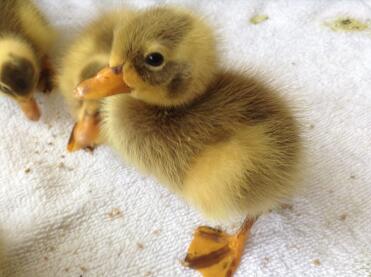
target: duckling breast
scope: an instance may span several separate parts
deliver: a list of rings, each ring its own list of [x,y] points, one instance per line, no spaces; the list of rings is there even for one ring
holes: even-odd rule
[[[202,96],[186,106],[168,109],[146,104],[127,95],[114,96],[104,102],[103,127],[108,140],[126,160],[146,173],[156,176],[159,181],[180,194],[210,218],[225,219],[243,212],[254,216],[274,207],[280,200],[291,195],[295,188],[296,174],[298,170],[300,147],[299,129],[288,105],[273,92],[238,74],[229,74],[221,73]]]
[[[204,117],[192,113],[192,111],[185,109],[166,109],[150,105],[125,95],[109,97],[103,102],[102,123],[102,129],[107,141],[122,155],[124,159],[147,174],[154,175],[159,181],[167,186],[174,191],[181,192],[184,178],[195,156],[202,152],[206,145],[227,139],[230,135],[228,130],[221,131],[222,126],[217,124],[213,127],[204,121]]]

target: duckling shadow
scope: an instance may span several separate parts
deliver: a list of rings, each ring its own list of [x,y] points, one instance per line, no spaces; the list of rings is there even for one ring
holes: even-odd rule
[[[12,266],[12,261],[9,256],[9,254],[7,250],[8,249],[7,245],[9,242],[5,239],[6,237],[4,230],[2,230],[0,225],[0,276],[3,277],[15,277],[20,276],[12,272],[13,271]]]
[[[0,276],[9,277],[33,276],[38,267],[42,265],[46,261],[56,256],[57,247],[67,240],[82,223],[76,219],[79,215],[84,214],[85,207],[83,202],[75,206],[74,209],[69,210],[61,215],[57,210],[50,217],[53,221],[45,220],[36,226],[32,224],[26,227],[28,231],[17,235],[16,239],[9,238],[4,241],[3,238],[8,238],[1,231],[0,226]],[[72,194],[74,189],[72,186],[66,188],[71,176],[64,177],[65,172],[57,172],[57,169],[55,173],[47,176],[37,176],[43,181],[37,181],[33,188],[38,191],[39,197],[44,200],[38,204],[41,206],[53,207],[55,203],[64,203],[66,195],[61,195],[67,193]],[[47,170],[53,172],[52,165],[44,164],[39,167],[44,167],[40,172]],[[58,168],[58,170],[69,171],[69,168]],[[53,268],[54,274],[59,268]],[[7,232],[11,232],[11,228],[7,228]]]
[[[0,276],[4,276],[4,270],[6,263],[5,247],[3,239],[4,235],[3,236],[3,231],[1,229],[1,225],[0,227]]]

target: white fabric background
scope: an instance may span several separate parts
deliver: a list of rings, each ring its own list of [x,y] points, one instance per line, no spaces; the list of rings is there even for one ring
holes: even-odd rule
[[[284,88],[285,94],[299,105],[308,149],[308,170],[303,192],[294,199],[292,209],[283,209],[261,217],[255,226],[240,267],[237,276],[371,276],[371,168],[371,30],[350,33],[334,32],[323,24],[343,15],[371,22],[371,1],[257,1],[227,1],[185,0],[179,2],[209,17],[210,22],[218,28],[223,52],[220,58],[228,67],[249,67],[251,72],[271,81],[273,86]],[[49,96],[37,96],[44,116],[39,123],[27,122],[13,102],[5,98],[0,98],[0,248],[1,255],[0,268],[5,276],[43,277],[50,276],[198,276],[196,272],[182,268],[179,262],[184,256],[194,228],[201,223],[208,223],[195,211],[150,178],[142,176],[123,162],[108,147],[100,147],[93,155],[83,152],[70,155],[64,150],[73,123],[58,92]],[[101,9],[114,6],[114,1],[73,0],[58,1],[40,0],[36,1],[66,38],[72,36],[81,26]],[[267,21],[258,25],[249,24],[249,19],[258,13],[270,16]],[[125,2],[137,7],[144,7],[162,1],[134,0]],[[113,219],[108,215],[116,208],[122,213]]]

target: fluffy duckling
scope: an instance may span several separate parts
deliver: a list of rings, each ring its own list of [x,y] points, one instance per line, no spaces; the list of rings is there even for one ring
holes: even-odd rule
[[[61,63],[61,67],[57,78],[61,92],[70,109],[72,115],[77,122],[74,127],[67,147],[69,151],[75,151],[84,148],[93,149],[101,140],[99,135],[100,109],[100,100],[79,100],[74,97],[73,92],[75,87],[82,81],[90,78],[94,76],[103,68],[108,65],[111,50],[114,28],[117,25],[123,25],[133,13],[128,10],[122,11],[107,12],[91,22],[77,37],[68,49],[62,58]]]
[[[223,70],[219,64],[212,30],[204,21],[190,12],[166,7],[157,7],[139,13],[125,26],[117,26],[110,56],[110,67],[99,73],[97,78],[81,83],[75,92],[78,97],[92,99],[106,95],[119,94],[108,98],[103,103],[102,121],[105,134],[109,143],[129,162],[146,173],[154,175],[158,180],[197,208],[209,219],[227,220],[239,215],[246,215],[245,222],[237,234],[231,237],[219,231],[205,227],[199,228],[186,258],[186,265],[201,271],[206,276],[231,276],[236,269],[243,251],[243,245],[256,218],[278,205],[295,191],[300,159],[301,145],[298,125],[288,104],[276,93],[245,74]],[[229,265],[216,268],[216,264],[223,260]],[[204,251],[207,243],[214,250],[210,253]],[[105,83],[108,89],[103,91]],[[221,247],[215,248],[219,242]]]
[[[29,0],[2,0],[0,3],[0,92],[16,100],[19,105],[27,117],[31,120],[38,120],[40,117],[40,112],[36,103],[33,97],[33,93],[38,84],[46,92],[50,92],[53,86],[52,79],[53,72],[48,57],[48,53],[52,47],[55,37],[54,31],[48,23],[45,18],[33,3]]]

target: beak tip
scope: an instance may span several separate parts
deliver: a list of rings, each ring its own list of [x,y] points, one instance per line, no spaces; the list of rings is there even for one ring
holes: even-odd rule
[[[122,75],[123,70],[122,66],[116,66],[112,67],[105,67],[92,78],[83,81],[74,89],[73,94],[75,98],[82,100],[98,100],[102,98],[114,95],[121,93],[129,93],[130,90],[123,80]]]
[[[39,121],[39,120],[41,116],[40,114],[35,114],[31,115],[27,115],[27,117],[29,120],[34,121],[34,122]]]
[[[79,99],[83,99],[86,93],[86,89],[87,91],[86,87],[80,85],[76,87],[74,91],[74,96]]]
[[[41,113],[37,104],[33,97],[32,99],[23,100],[19,102],[20,107],[24,114],[29,120],[33,121],[37,121],[40,119],[41,115]]]

